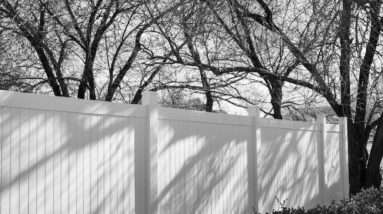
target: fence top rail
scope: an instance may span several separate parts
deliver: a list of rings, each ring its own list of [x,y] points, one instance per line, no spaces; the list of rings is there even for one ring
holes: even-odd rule
[[[319,129],[317,122],[313,122],[309,121],[308,122],[304,121],[297,121],[283,120],[279,120],[262,118],[259,121],[258,126],[261,128],[274,128],[287,129],[302,130],[315,131]]]
[[[247,116],[233,115],[226,114],[220,113],[212,113],[200,111],[196,111],[181,109],[169,108],[163,107],[159,107],[159,119],[164,120],[184,121],[187,122],[206,123],[226,125],[249,126],[251,126],[252,122],[251,118]]]
[[[49,111],[63,112],[98,115],[142,118],[147,117],[147,108],[142,105],[123,104],[91,100],[84,100],[64,97],[60,97],[23,93],[0,90],[0,107],[19,108],[34,110]],[[248,116],[232,115],[220,113],[210,113],[206,112],[181,109],[169,108],[158,106],[159,119],[165,120],[188,121],[186,122],[206,123],[226,125],[247,126],[252,126],[254,117],[258,128],[274,128],[300,130],[316,131],[319,130],[318,122],[312,121],[307,122],[299,121],[280,120],[261,118],[257,116]],[[338,124],[325,124],[327,132],[339,132],[340,129]]]
[[[102,115],[125,117],[145,117],[146,110],[140,105],[122,104],[99,101],[81,100],[72,98],[64,97],[57,97],[15,92],[0,90],[0,107],[19,108],[34,110],[65,112],[85,114]]]
[[[197,111],[181,109],[170,108],[162,107],[158,107],[159,119],[164,120],[169,120],[190,122],[201,123],[207,123],[225,125],[248,126],[252,126],[252,118],[248,116],[232,115],[225,114],[219,113],[210,113],[201,111]],[[257,128],[269,128],[284,129],[295,130],[314,131],[318,131],[321,129],[317,121],[299,121],[283,120],[279,120],[264,118],[256,117],[255,120]],[[339,132],[339,124],[329,124],[325,123],[326,131],[331,132]]]
[[[260,118],[258,124],[259,128],[273,128],[286,129],[295,130],[316,131],[320,131],[321,127],[319,126],[318,121],[299,121],[283,120],[279,120],[264,118]],[[327,132],[333,132],[335,133],[340,132],[339,124],[331,124],[325,123],[324,126]]]

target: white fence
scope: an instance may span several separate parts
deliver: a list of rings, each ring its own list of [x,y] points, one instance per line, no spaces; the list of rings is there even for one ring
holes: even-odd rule
[[[164,213],[168,214],[189,213],[251,213],[253,208],[263,212],[285,205],[309,207],[348,197],[348,182],[346,120],[342,119],[340,125],[326,124],[323,118],[316,122],[302,122],[284,121],[258,118],[256,110],[251,109],[248,117],[163,108],[157,106],[153,94],[145,94],[144,105],[126,105],[15,93],[0,91],[0,214],[17,213],[39,214],[58,213]]]

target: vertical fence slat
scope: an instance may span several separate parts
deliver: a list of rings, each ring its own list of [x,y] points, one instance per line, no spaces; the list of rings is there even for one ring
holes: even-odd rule
[[[339,139],[340,145],[340,149],[339,153],[340,161],[341,167],[340,165],[341,173],[342,185],[343,195],[344,199],[349,197],[349,183],[348,162],[348,148],[347,121],[347,117],[343,117],[341,118],[340,119],[340,133],[340,141]]]
[[[2,129],[2,135],[3,133],[1,145],[2,143],[2,159],[0,167],[2,172],[3,177],[2,175],[3,185],[1,190],[2,200],[2,204],[0,212],[3,213],[9,213],[10,211],[10,192],[8,184],[10,180],[10,167],[9,167],[11,160],[11,152],[10,135],[11,129],[10,124],[9,124],[12,117],[9,108],[3,108],[4,112],[4,119],[7,123],[8,124],[3,124]]]
[[[19,206],[19,197],[20,181],[18,178],[19,169],[20,165],[19,166],[20,146],[21,146],[19,140],[18,142],[19,135],[19,131],[18,127],[19,115],[17,111],[18,110],[12,110],[13,118],[11,125],[12,129],[11,147],[12,151],[11,162],[10,168],[11,166],[11,180],[13,184],[11,190],[11,202],[10,200],[11,206],[10,213],[20,213]]]
[[[247,162],[248,176],[248,198],[249,200],[248,205],[251,211],[258,211],[258,184],[257,161],[257,150],[260,145],[260,130],[257,124],[257,121],[260,117],[260,113],[258,108],[254,107],[250,107],[248,110],[248,114],[251,118],[251,127],[250,125],[251,138],[247,145]]]
[[[327,132],[326,127],[326,119],[325,115],[321,114],[317,116],[318,136],[317,148],[318,160],[318,167],[319,197],[322,203],[326,202],[325,201],[325,191],[324,193],[325,187],[325,172],[324,167],[325,163],[324,158],[324,151],[326,139]]]
[[[0,107],[0,144],[0,213],[2,213],[3,203],[3,190],[5,187],[3,180],[4,180],[3,175],[3,161],[4,163],[3,154],[3,141],[4,135],[3,131],[4,121],[4,108],[2,107]]]
[[[27,213],[28,207],[28,176],[26,175],[21,176],[28,168],[28,138],[27,140],[28,134],[27,113],[24,109],[23,111],[19,113],[18,126],[19,137],[18,144],[20,145],[19,150],[19,169],[18,173],[19,179],[19,213]]]

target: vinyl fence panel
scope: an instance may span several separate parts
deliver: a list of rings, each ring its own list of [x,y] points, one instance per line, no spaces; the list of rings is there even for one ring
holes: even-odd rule
[[[216,213],[250,213],[254,211],[265,212],[285,206],[295,207],[302,206],[307,208],[348,197],[347,121],[341,117],[340,124],[327,124],[323,116],[317,122],[299,122],[261,118],[255,108],[249,108],[249,117],[166,108],[159,107],[155,94],[146,92],[142,105],[131,105],[71,99],[0,91],[0,214],[17,213],[37,214],[60,213],[135,213],[139,214]]]
[[[206,113],[192,112],[183,110],[165,109],[160,109],[160,113],[157,145],[158,149],[158,170],[157,174],[158,198],[158,213],[235,213],[244,213],[248,207],[247,197],[248,193],[247,160],[247,144],[251,139],[249,118],[234,117],[229,115],[206,115]]]
[[[145,129],[145,119],[129,115],[113,110],[119,110],[111,107],[109,112],[100,109],[106,104],[98,103],[101,113],[94,109],[95,103],[73,103],[77,108],[67,110],[63,106],[50,104],[52,106],[30,106],[27,102],[31,95],[21,95],[18,99],[23,99],[25,104],[9,101],[0,109],[1,127],[1,154],[0,213],[114,213],[135,213],[135,168],[134,163],[135,142],[142,143]],[[46,98],[46,102],[55,102],[55,98]]]
[[[267,211],[285,206],[289,207],[300,206],[310,207],[319,201],[319,166],[321,163],[319,162],[317,146],[318,142],[317,131],[315,124],[311,124],[295,122],[282,123],[272,120],[261,119],[261,138],[260,151],[258,154],[259,198],[259,211]]]

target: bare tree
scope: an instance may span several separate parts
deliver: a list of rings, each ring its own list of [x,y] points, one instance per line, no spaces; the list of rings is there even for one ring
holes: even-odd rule
[[[159,7],[152,19],[146,11],[153,3],[149,1],[109,1],[104,0],[92,1],[46,1],[36,0],[32,2],[12,2],[4,0],[0,2],[0,10],[7,22],[6,26],[11,28],[26,39],[34,49],[47,77],[49,85],[56,96],[71,96],[67,81],[75,81],[78,85],[75,90],[78,98],[85,98],[87,91],[90,99],[103,99],[111,101],[126,75],[133,67],[138,55],[142,49],[141,39],[145,32],[153,24],[155,19],[159,19],[178,6],[179,2]],[[94,75],[99,72],[108,74],[107,90],[104,97],[97,97],[97,82]],[[65,60],[75,65],[76,68],[72,69],[65,65]],[[101,56],[106,52],[107,57]]]
[[[201,82],[206,91],[209,91],[209,84],[204,79],[203,74],[212,77],[224,79],[223,75],[240,75],[244,74],[248,77],[258,74],[263,81],[262,83],[268,89],[273,113],[269,113],[275,118],[282,119],[282,108],[291,104],[292,100],[283,101],[283,93],[282,89],[289,74],[296,69],[300,63],[292,54],[287,51],[287,47],[279,37],[268,34],[265,30],[255,26],[253,22],[248,20],[242,13],[236,2],[230,1],[218,1],[204,4],[196,3],[183,6],[183,12],[173,15],[179,19],[169,21],[165,24],[178,26],[176,29],[168,31],[162,31],[163,35],[169,43],[169,47],[176,42],[187,41],[187,49],[179,52],[171,61],[188,67],[194,67],[201,72]],[[308,39],[307,28],[312,26],[308,26],[300,30],[301,32],[299,36],[305,42],[301,42],[300,47],[306,51],[311,49],[314,41],[320,38],[316,37]],[[177,29],[181,29],[177,37],[171,39],[168,32],[174,33]],[[242,96],[241,95],[242,101],[251,101]],[[272,43],[279,43],[279,47],[274,47]],[[210,95],[206,93],[207,101]],[[309,17],[312,19],[318,18],[316,17]],[[284,103],[291,103],[285,106]],[[317,26],[315,30],[320,30]],[[261,81],[252,81],[258,83]]]
[[[26,2],[17,2],[13,4],[5,0],[0,2],[0,11],[3,15],[6,24],[1,27],[11,28],[17,34],[23,36],[28,41],[35,51],[46,75],[48,83],[52,89],[53,93],[57,96],[68,96],[67,88],[62,76],[61,70],[57,70],[52,66],[51,61],[57,62],[57,58],[54,59],[53,52],[46,52],[46,50],[51,50],[46,41],[49,36],[47,32],[47,22],[46,18],[47,14],[42,4],[38,2],[33,2],[37,4],[29,4]]]
[[[350,163],[350,181],[351,193],[356,193],[363,187],[373,186],[380,187],[381,177],[379,173],[379,167],[383,154],[383,140],[379,134],[375,134],[373,146],[369,156],[366,150],[367,143],[371,130],[375,128],[381,130],[383,118],[380,108],[367,108],[370,94],[369,83],[374,82],[380,74],[375,73],[374,59],[379,57],[377,51],[382,21],[380,17],[381,1],[370,1],[358,7],[354,2],[346,0],[339,2],[334,2],[334,8],[339,8],[334,21],[328,19],[329,27],[321,32],[321,36],[327,40],[316,44],[320,47],[307,52],[299,46],[299,37],[284,30],[276,24],[274,13],[270,6],[270,3],[262,0],[256,0],[257,4],[250,4],[246,1],[228,0],[240,16],[253,25],[266,29],[273,35],[278,35],[290,52],[309,75],[309,79],[290,76],[284,76],[282,79],[291,83],[311,89],[324,97],[337,115],[348,118],[349,149]],[[362,13],[366,23],[364,29],[367,33],[366,37],[358,38],[367,42],[357,44],[362,47],[361,64],[354,63],[358,61],[353,55],[355,41],[351,37],[359,35],[359,30],[354,30],[356,19],[358,13]],[[261,75],[279,79],[281,76],[271,73],[260,64],[254,63],[254,68],[242,67],[209,67],[218,74],[239,70],[259,73]],[[338,53],[338,55],[326,56],[334,59],[324,61],[332,63],[329,67],[323,63],[324,55]],[[213,11],[217,6],[208,1],[205,1]],[[335,67],[338,63],[337,73],[332,73]],[[324,2],[317,2],[318,6]]]

